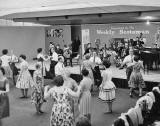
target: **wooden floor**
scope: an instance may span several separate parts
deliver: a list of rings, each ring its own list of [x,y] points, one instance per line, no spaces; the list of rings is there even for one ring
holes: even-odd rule
[[[144,81],[155,82],[160,82],[160,70],[156,70],[152,71],[149,71],[149,73],[145,73],[145,75],[142,71],[142,73],[144,80]],[[126,79],[126,72],[125,74],[126,69],[123,69],[119,70],[119,68],[117,68],[113,65],[109,68],[112,69],[113,74],[113,78]],[[75,64],[74,66],[73,64],[73,67],[68,66],[65,68],[71,72],[71,73],[76,74],[80,74],[80,65]],[[36,61],[29,61],[29,69],[34,70],[35,68]],[[49,70],[50,64],[50,62],[46,62],[45,65],[47,69],[48,70]],[[19,67],[18,63],[17,66],[18,67]]]

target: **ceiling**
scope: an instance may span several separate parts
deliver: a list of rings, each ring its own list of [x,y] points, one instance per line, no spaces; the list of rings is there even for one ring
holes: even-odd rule
[[[61,0],[38,0],[34,1],[28,0],[17,0],[17,2],[11,2],[11,0],[5,0],[5,2],[0,1],[0,18],[5,19],[13,20],[16,22],[30,22],[48,25],[71,25],[92,24],[96,24],[119,23],[133,23],[146,22],[146,20],[150,20],[152,22],[160,22],[160,0],[140,0],[135,2],[135,0],[130,0],[128,4],[128,0],[120,0],[122,1],[116,0],[86,0],[88,1],[83,0],[79,1],[80,0],[65,0],[67,1]],[[23,2],[25,4],[20,4]]]

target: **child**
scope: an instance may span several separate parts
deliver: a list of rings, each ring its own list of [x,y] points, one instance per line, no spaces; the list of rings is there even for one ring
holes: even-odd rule
[[[44,113],[41,111],[41,107],[44,101],[44,98],[43,85],[44,87],[43,82],[43,78],[42,73],[41,66],[40,64],[36,64],[36,70],[33,75],[33,79],[35,83],[35,85],[33,87],[34,90],[33,90],[31,98],[32,102],[33,103],[34,103],[36,108],[37,114]]]
[[[130,97],[132,97],[133,90],[138,87],[139,89],[139,96],[142,96],[142,90],[145,86],[145,85],[142,75],[140,71],[142,69],[144,69],[143,66],[142,62],[140,61],[138,56],[135,56],[134,58],[133,67],[133,71],[130,77],[129,83],[130,91]]]
[[[108,106],[108,110],[107,113],[112,113],[112,103],[115,99],[115,90],[116,88],[114,84],[111,79],[112,79],[112,71],[107,68],[109,68],[111,64],[108,60],[104,60],[103,63],[103,64],[105,68],[105,69],[102,73],[102,79],[103,77],[102,82],[102,84],[100,86],[99,98],[103,101],[104,101],[106,102]]]

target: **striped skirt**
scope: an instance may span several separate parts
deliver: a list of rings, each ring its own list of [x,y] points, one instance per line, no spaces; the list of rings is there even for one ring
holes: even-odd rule
[[[114,87],[110,89],[103,89],[102,87],[100,88],[99,97],[100,99],[105,102],[113,102],[115,99],[115,88]]]
[[[87,91],[83,92],[83,93],[80,99],[79,104],[79,110],[81,115],[84,115],[91,114],[91,95],[90,91]]]

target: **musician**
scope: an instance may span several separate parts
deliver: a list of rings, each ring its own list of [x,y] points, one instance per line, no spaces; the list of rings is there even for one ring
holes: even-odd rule
[[[49,47],[49,55],[51,56],[52,55],[51,50],[51,48],[55,48],[55,46],[53,42],[50,42]]]
[[[123,43],[119,43],[117,49],[117,53],[120,58],[122,58],[122,52],[124,48]]]
[[[59,43],[56,47],[56,51],[55,49],[56,53],[60,56],[63,56],[63,49],[61,49]]]
[[[96,65],[98,65],[102,64],[102,62],[99,56],[97,55],[96,50],[94,50],[92,58],[91,56],[89,60]]]
[[[89,43],[87,44],[87,48],[85,50],[84,56],[85,55],[91,52],[92,48],[91,47],[91,43]]]
[[[137,38],[137,46],[141,48],[141,46],[142,48],[144,43],[143,40],[143,34],[141,32],[139,37],[135,37]]]
[[[63,54],[64,58],[64,63],[66,67],[67,65],[67,61],[69,58],[71,68],[72,66],[72,51],[71,47],[67,47],[67,45],[64,45],[63,53],[64,52]]]

